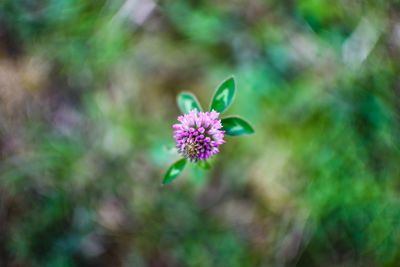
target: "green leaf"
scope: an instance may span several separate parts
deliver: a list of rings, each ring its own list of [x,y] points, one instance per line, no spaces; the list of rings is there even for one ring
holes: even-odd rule
[[[254,133],[255,132],[251,125],[248,122],[241,118],[236,116],[231,116],[233,117],[227,117],[222,119],[221,121],[223,128],[223,129],[227,135],[234,136],[249,135]]]
[[[204,160],[200,161],[196,164],[199,166],[199,167],[205,170],[209,170],[211,167],[211,165],[209,164],[210,163]]]
[[[189,92],[182,92],[178,94],[177,99],[177,103],[179,108],[183,114],[186,114],[195,109],[198,111],[202,111],[201,107],[195,95]]]
[[[219,86],[214,94],[213,98],[211,103],[210,110],[214,110],[220,113],[224,112],[231,104],[233,101],[235,93],[235,89],[236,85],[235,82],[234,77],[230,77],[221,83],[221,85]]]
[[[164,177],[162,184],[164,185],[169,183],[176,179],[178,175],[182,172],[186,164],[187,160],[184,158],[182,158],[171,165],[170,167],[167,171]]]

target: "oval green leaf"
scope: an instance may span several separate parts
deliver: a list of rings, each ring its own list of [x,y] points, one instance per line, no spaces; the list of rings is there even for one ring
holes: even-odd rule
[[[253,128],[248,122],[241,118],[239,117],[234,116],[230,117],[222,118],[221,122],[226,135],[235,136],[247,135],[254,134],[254,131],[255,132]]]
[[[178,94],[177,99],[177,103],[179,108],[183,114],[187,114],[188,113],[194,109],[198,110],[196,111],[200,111],[202,110],[200,105],[195,95],[189,92],[182,92]]]
[[[182,158],[171,165],[170,167],[167,171],[164,177],[162,184],[163,185],[170,183],[177,178],[177,177],[183,170],[186,164],[187,160],[184,158]]]
[[[214,110],[220,113],[224,112],[232,103],[234,98],[236,85],[235,82],[234,77],[230,77],[221,83],[221,84],[217,89],[213,96],[210,108],[210,110]]]

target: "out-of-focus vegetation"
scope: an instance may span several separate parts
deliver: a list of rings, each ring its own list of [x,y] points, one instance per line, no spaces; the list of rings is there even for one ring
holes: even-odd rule
[[[400,3],[396,1],[308,0],[290,1],[236,0],[232,1],[144,0],[109,1],[71,0],[2,0],[0,4],[0,266],[191,266],[308,266],[400,266]],[[172,185],[160,187],[162,176],[169,164],[179,158],[166,148],[173,146],[171,126],[179,113],[174,98],[180,90],[192,90],[203,103],[210,97],[218,82],[231,74],[235,75],[238,84],[237,99],[227,113],[239,113],[253,122],[257,134],[247,138],[228,138],[209,172],[190,166]]]

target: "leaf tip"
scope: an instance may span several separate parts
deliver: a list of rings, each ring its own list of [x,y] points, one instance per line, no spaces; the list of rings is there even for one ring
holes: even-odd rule
[[[197,98],[193,93],[186,91],[181,91],[176,97],[176,102],[179,108],[183,114],[187,114],[188,113],[192,110],[195,109],[198,111],[202,111],[201,105],[200,104]]]
[[[233,84],[234,89],[234,93],[235,93],[236,85],[236,80],[234,75],[231,75],[227,77],[222,83],[223,84],[228,82],[232,82]]]

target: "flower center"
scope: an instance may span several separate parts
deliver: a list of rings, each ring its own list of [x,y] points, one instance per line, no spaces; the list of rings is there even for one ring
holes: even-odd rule
[[[183,150],[184,155],[188,157],[189,158],[193,159],[197,157],[199,153],[199,144],[198,144],[193,141],[192,141],[188,143],[187,143],[185,147],[184,148],[184,152]]]

